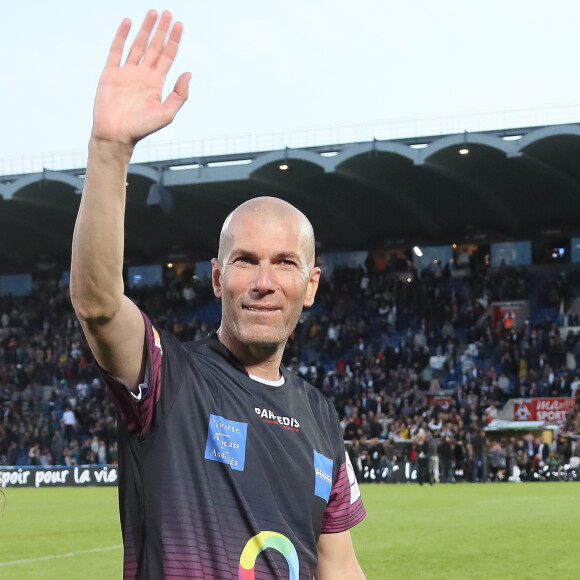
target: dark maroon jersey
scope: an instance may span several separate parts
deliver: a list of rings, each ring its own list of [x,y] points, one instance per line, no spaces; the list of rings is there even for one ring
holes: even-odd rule
[[[120,514],[125,548],[124,579],[156,580],[167,579],[312,580],[317,564],[317,544],[320,534],[345,531],[363,520],[365,513],[358,486],[346,454],[338,418],[331,402],[306,382],[282,368],[285,381],[281,386],[264,385],[250,378],[241,363],[213,336],[200,342],[180,343],[173,335],[155,330],[145,317],[148,357],[146,392],[139,401],[125,388],[106,377],[111,396],[119,412]]]

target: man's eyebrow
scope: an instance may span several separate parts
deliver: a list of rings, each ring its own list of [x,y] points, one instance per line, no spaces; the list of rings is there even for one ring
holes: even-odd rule
[[[281,258],[284,259],[289,258],[301,261],[301,257],[299,253],[292,251],[285,251],[277,254],[275,257],[279,259]]]
[[[291,259],[297,261],[298,263],[302,263],[302,258],[300,253],[290,250],[286,251],[279,252],[272,257],[273,261],[284,259]],[[256,251],[244,249],[243,247],[239,247],[232,250],[229,257],[231,259],[242,256],[245,256],[258,259],[258,255]]]
[[[258,260],[257,252],[252,250],[248,250],[241,247],[233,248],[228,257],[228,261],[240,257],[246,257]]]

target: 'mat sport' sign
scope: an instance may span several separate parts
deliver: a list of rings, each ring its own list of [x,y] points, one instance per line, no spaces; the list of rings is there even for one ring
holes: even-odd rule
[[[0,468],[0,488],[15,487],[66,487],[89,486],[115,486],[118,482],[118,470],[116,466],[38,467],[26,467]]]
[[[551,423],[556,423],[564,421],[568,412],[574,408],[576,404],[576,399],[569,397],[562,397],[560,398],[555,397],[551,398],[514,399],[514,421],[543,421]]]

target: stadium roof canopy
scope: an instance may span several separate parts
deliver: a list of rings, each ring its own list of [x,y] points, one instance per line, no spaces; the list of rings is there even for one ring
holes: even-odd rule
[[[338,145],[154,162],[130,166],[126,220],[126,255],[128,263],[139,264],[208,259],[216,254],[219,230],[226,215],[241,202],[254,196],[273,195],[290,201],[310,217],[317,235],[319,252],[456,243],[486,243],[505,240],[570,237],[580,235],[580,125],[555,125],[542,127]],[[29,271],[38,267],[68,266],[73,227],[83,185],[84,168],[0,177],[0,272]],[[465,147],[469,154],[458,153]]]

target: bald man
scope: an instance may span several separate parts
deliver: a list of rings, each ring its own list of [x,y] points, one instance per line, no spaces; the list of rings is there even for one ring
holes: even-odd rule
[[[340,426],[333,405],[316,390],[281,366],[282,353],[304,307],[313,304],[321,271],[314,264],[314,235],[308,219],[292,205],[269,196],[246,201],[227,217],[220,236],[218,257],[211,262],[214,293],[222,300],[222,319],[218,332],[201,341],[184,344],[159,329],[124,294],[122,275],[126,175],[134,146],[140,139],[170,123],[187,98],[190,74],[182,74],[166,101],[161,96],[165,77],[175,57],[182,30],[181,23],[171,24],[171,14],[149,11],[123,65],[120,60],[131,23],[123,20],[114,40],[97,91],[85,184],[74,233],[71,272],[71,295],[76,312],[119,414],[120,511],[124,545],[124,577],[134,579],[188,578],[221,579],[364,579],[354,552],[349,529],[365,518],[360,492],[344,448]]]
[[[279,199],[265,197],[251,200],[241,205],[226,219],[220,238],[218,257],[212,261],[213,274],[212,278],[215,295],[222,299],[222,323],[218,333],[221,342],[243,361],[249,373],[259,369],[266,379],[277,380],[284,347],[289,336],[293,332],[304,306],[312,306],[318,285],[320,269],[314,266],[314,235],[310,223],[304,215],[291,205]]]

